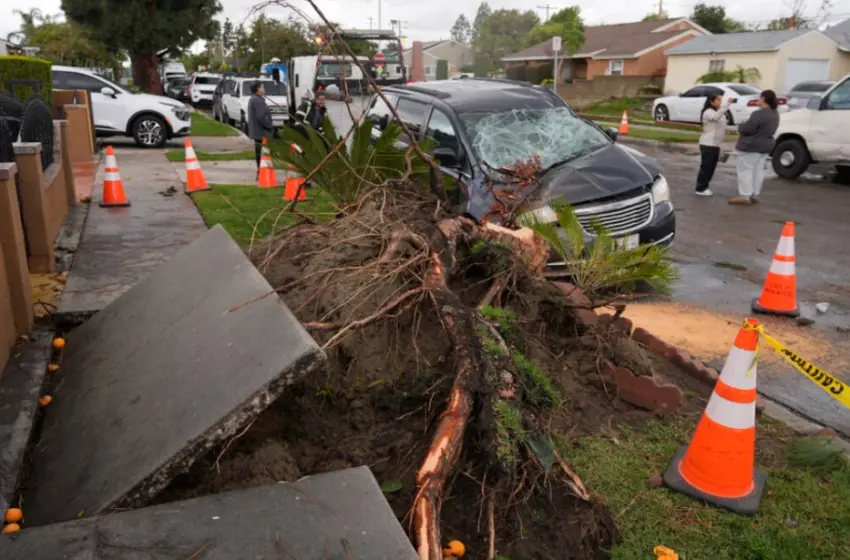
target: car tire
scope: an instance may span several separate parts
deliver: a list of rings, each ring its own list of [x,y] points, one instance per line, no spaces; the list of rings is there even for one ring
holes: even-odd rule
[[[243,133],[248,134],[248,127],[244,112],[241,115],[239,128]]]
[[[804,173],[808,168],[811,162],[811,158],[805,145],[800,139],[788,139],[779,143],[773,151],[771,161],[774,172],[780,177],[786,179],[796,179]]]
[[[168,138],[168,130],[164,120],[159,116],[147,114],[139,116],[134,122],[132,128],[132,134],[135,141],[140,147],[153,149],[162,147],[166,142]]]
[[[665,104],[660,104],[656,106],[653,112],[656,121],[669,121],[670,119],[669,111]]]

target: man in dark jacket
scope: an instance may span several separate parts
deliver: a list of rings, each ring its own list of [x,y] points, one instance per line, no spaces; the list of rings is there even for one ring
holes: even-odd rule
[[[262,151],[262,147],[263,139],[273,135],[274,129],[271,112],[264,98],[265,91],[262,82],[256,81],[251,84],[251,90],[252,94],[248,103],[248,135],[254,141],[255,147],[255,155],[257,167],[257,176],[259,176],[259,170]]]
[[[325,93],[321,92],[318,92],[312,105],[305,118],[305,123],[310,126],[316,131],[321,132],[323,127],[325,117],[327,113]]]

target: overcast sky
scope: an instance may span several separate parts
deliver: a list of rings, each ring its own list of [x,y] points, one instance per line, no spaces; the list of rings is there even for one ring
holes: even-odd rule
[[[316,0],[318,5],[331,20],[337,21],[347,28],[366,28],[378,26],[380,5],[380,19],[383,28],[388,28],[390,19],[400,19],[403,23],[404,34],[411,40],[433,40],[448,37],[450,28],[461,12],[472,21],[480,0]],[[620,0],[579,0],[586,25],[635,21],[658,9],[657,0],[634,0],[627,2]],[[728,16],[751,23],[764,22],[790,14],[789,6],[793,0],[752,0],[745,2],[717,2],[706,0],[707,4],[725,3]],[[8,0],[0,10],[0,38],[18,28],[20,18],[12,12],[11,3],[17,9],[26,10],[37,8],[48,14],[60,14],[60,0]],[[573,1],[561,2],[557,0],[494,0],[489,3],[492,9],[507,8],[523,9],[530,5],[541,6],[551,2],[551,12],[577,3]],[[237,22],[243,22],[256,0],[222,0],[224,15]],[[686,16],[699,0],[663,0],[665,10],[672,16]],[[834,0],[828,24],[832,25],[850,17],[850,0]],[[293,5],[305,10],[312,18],[317,19],[305,0],[291,0]],[[814,15],[821,0],[808,0],[806,12]],[[270,15],[285,17],[287,10],[280,8],[269,9]],[[545,8],[535,8],[542,19],[545,15]]]

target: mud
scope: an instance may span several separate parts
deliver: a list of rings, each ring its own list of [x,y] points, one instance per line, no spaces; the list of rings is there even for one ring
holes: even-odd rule
[[[328,349],[328,368],[296,386],[258,418],[248,431],[197,463],[159,496],[158,503],[278,481],[292,481],[308,474],[367,464],[385,488],[386,496],[404,527],[410,527],[411,507],[416,496],[415,473],[429,445],[434,424],[444,408],[454,377],[452,350],[438,315],[426,296],[388,311],[385,317],[358,328]],[[386,201],[325,225],[302,224],[253,249],[250,256],[289,307],[323,345],[349,323],[368,317],[394,298],[422,284],[425,251],[407,243],[388,266],[374,265],[393,243],[390,232],[401,227],[425,238],[442,216],[439,209],[423,204],[395,205]],[[555,384],[562,398],[555,406],[521,404],[522,424],[529,434],[545,436],[569,464],[570,450],[582,436],[625,424],[636,425],[655,415],[617,400],[614,388],[599,372],[603,358],[642,375],[658,375],[681,387],[687,395],[684,413],[701,411],[710,390],[663,361],[659,361],[626,336],[606,328],[580,333],[560,303],[564,298],[554,286],[518,274],[497,305],[515,314],[503,337],[511,349],[519,351]],[[443,540],[462,539],[471,560],[488,557],[488,515],[483,492],[494,484],[500,488],[494,514],[497,552],[506,557],[542,559],[593,558],[604,554],[620,536],[610,511],[598,501],[585,502],[567,491],[554,471],[545,471],[521,444],[513,477],[498,476],[486,444],[493,429],[481,407],[493,390],[483,386],[478,392],[479,408],[467,433],[463,454],[446,490],[441,516]],[[500,252],[467,247],[451,287],[469,305],[476,305],[491,284],[493,267],[506,271]]]

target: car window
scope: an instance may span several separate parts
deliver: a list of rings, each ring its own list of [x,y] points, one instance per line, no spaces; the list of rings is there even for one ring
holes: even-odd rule
[[[799,93],[797,92],[810,92],[821,93],[827,90],[832,84],[828,82],[806,82],[795,85],[791,92]]]
[[[456,154],[460,154],[460,145],[455,128],[448,116],[441,110],[435,109],[432,113],[426,131],[426,136],[433,138],[436,142],[436,147],[451,149]]]
[[[316,76],[321,78],[336,77],[340,77],[344,71],[345,77],[352,77],[352,63],[347,63],[343,64],[331,61],[325,62],[323,61],[317,70]]]
[[[58,80],[63,84],[61,89],[82,90],[99,93],[103,87],[109,85],[94,77],[89,75],[73,72],[55,71],[53,75],[54,84]]]
[[[703,96],[707,97],[714,94],[724,95],[724,91],[716,87],[708,86],[703,89],[702,97]]]
[[[705,97],[705,88],[702,86],[698,86],[693,88],[692,88],[684,93],[684,97]]]
[[[761,93],[759,89],[748,85],[740,84],[734,84],[726,87],[731,90],[740,95],[757,95]]]
[[[827,109],[832,110],[850,110],[850,80],[845,80],[829,94],[827,102]]]
[[[378,128],[381,121],[384,117],[391,120],[392,116],[390,109],[379,95],[375,95],[371,105],[367,113],[367,118],[373,121],[376,128]],[[397,102],[398,98],[396,95],[390,94],[383,94],[389,102],[394,107]]]
[[[220,82],[221,78],[217,77],[196,76],[193,82],[197,85],[215,85]]]
[[[429,106],[427,104],[403,98],[399,102],[396,108],[399,118],[406,126],[414,137],[414,139],[418,139],[422,125],[428,111]],[[401,138],[402,141],[409,143],[409,140],[404,133]]]

